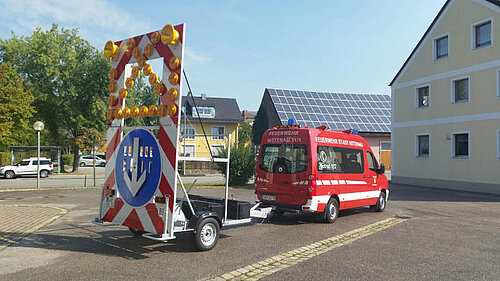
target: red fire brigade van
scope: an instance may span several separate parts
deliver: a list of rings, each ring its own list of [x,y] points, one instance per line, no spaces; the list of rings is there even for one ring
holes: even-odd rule
[[[289,125],[276,127],[265,132],[263,136],[258,159],[255,192],[257,202],[261,202],[261,206],[273,207],[278,214],[288,211],[294,211],[298,210],[310,212],[322,213],[325,222],[334,222],[338,216],[339,210],[364,206],[370,206],[377,211],[383,211],[389,194],[387,178],[384,174],[385,168],[383,164],[379,166],[369,145],[361,136],[354,134],[349,130],[343,131],[329,131],[325,125],[317,128],[301,128],[297,125]]]

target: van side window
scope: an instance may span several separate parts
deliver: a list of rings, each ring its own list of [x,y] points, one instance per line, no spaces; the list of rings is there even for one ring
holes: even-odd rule
[[[336,147],[330,146],[318,146],[318,155],[317,153],[318,161],[318,173],[363,173],[364,167],[363,153],[362,150],[353,149]]]
[[[368,167],[371,171],[376,172],[376,170],[378,167],[377,161],[376,160],[371,152],[367,151],[366,153],[367,157]]]

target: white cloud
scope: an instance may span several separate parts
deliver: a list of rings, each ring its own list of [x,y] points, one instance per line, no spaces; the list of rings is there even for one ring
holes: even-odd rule
[[[200,63],[204,63],[208,62],[212,60],[212,57],[202,52],[195,50],[191,48],[185,47],[185,52],[186,60],[189,64],[190,60],[191,62]]]
[[[78,1],[72,0],[33,0],[29,1],[11,0],[0,0],[0,15],[3,19],[4,23],[10,23],[8,27],[17,33],[16,27],[24,30],[31,31],[38,26],[45,27],[54,22],[64,25],[76,26],[87,29],[93,29],[108,33],[112,32],[118,36],[131,36],[137,34],[142,34],[151,30],[151,25],[146,19],[138,17],[117,7],[117,5],[109,3],[109,1],[93,0]]]

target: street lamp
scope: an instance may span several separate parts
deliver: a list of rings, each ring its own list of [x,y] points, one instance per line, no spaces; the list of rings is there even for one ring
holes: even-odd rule
[[[40,188],[40,133],[44,128],[44,123],[40,121],[36,121],[33,125],[33,127],[37,132],[37,137],[38,141],[37,152],[37,188]]]

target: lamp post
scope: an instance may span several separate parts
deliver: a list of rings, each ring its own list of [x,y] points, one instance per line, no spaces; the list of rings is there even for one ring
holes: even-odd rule
[[[40,121],[36,121],[33,125],[33,127],[37,132],[38,145],[37,146],[37,189],[40,188],[40,133],[44,128],[44,123]]]

